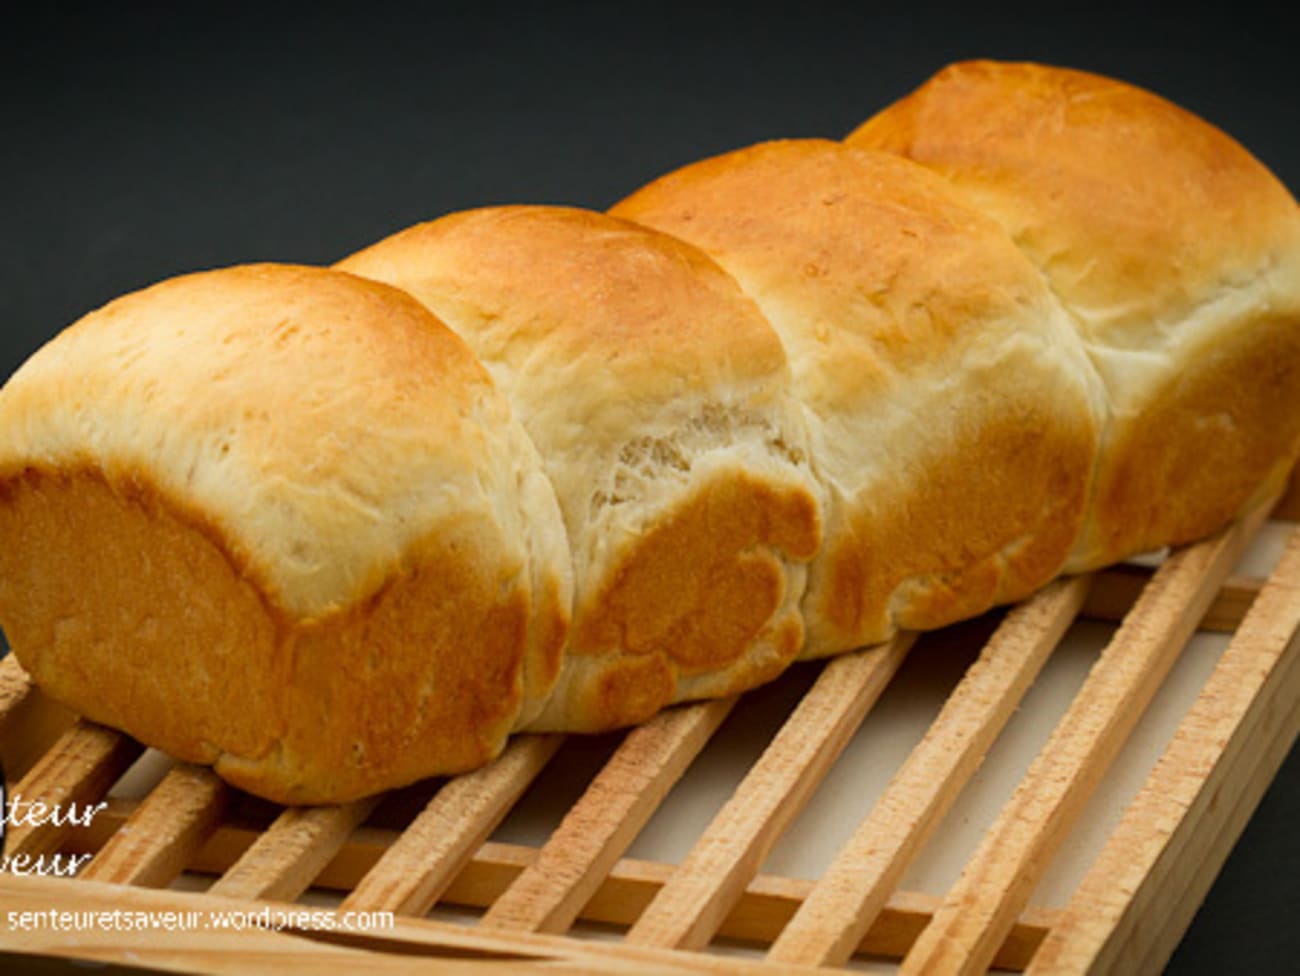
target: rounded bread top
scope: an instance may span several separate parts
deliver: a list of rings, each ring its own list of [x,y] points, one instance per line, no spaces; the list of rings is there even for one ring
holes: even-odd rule
[[[1010,335],[1005,327],[989,332],[990,323],[1033,321],[1052,332],[1059,312],[1035,270],[995,222],[971,209],[947,183],[923,167],[895,155],[852,149],[836,142],[810,139],[767,142],[700,161],[657,179],[618,204],[613,212],[690,240],[730,271],[774,323],[789,352],[799,394],[822,422],[850,413],[879,410],[882,395],[904,395],[919,373],[928,377],[960,360],[964,351]],[[1013,341],[1035,341],[1028,329]]]
[[[1165,345],[1171,327],[1195,328],[1202,320],[1223,321],[1224,316],[1194,314],[1199,306],[1217,302],[1238,286],[1255,284],[1261,274],[1282,285],[1283,301],[1300,308],[1300,210],[1286,188],[1239,143],[1203,119],[1140,87],[1086,72],[1031,63],[972,61],[951,65],[858,128],[847,139],[848,144],[896,152],[932,168],[959,186],[979,209],[997,219],[1044,272],[1091,342],[1111,347],[1137,349]]]
[[[415,541],[458,511],[486,515],[510,532],[520,520],[513,471],[522,461],[507,451],[518,436],[507,404],[463,342],[417,302],[395,289],[332,270],[261,263],[181,276],[117,299],[66,329],[32,356],[0,392],[0,474],[30,468],[101,467],[109,477],[143,481],[162,489],[215,529],[274,605],[300,618],[319,617],[352,604],[381,586]]]
[[[462,211],[407,228],[343,260],[336,267],[403,287],[461,333],[507,393],[529,404],[530,428],[545,427],[550,444],[567,440],[559,428],[578,420],[585,429],[572,432],[585,439],[604,433],[617,440],[634,436],[637,410],[727,392],[730,383],[767,382],[788,372],[783,347],[766,320],[725,271],[692,246],[656,231],[600,213],[569,207],[514,205]]]

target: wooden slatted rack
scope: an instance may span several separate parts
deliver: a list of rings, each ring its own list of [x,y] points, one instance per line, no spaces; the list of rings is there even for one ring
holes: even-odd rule
[[[772,849],[818,793],[853,737],[921,638],[907,634],[879,647],[800,669],[810,684],[677,863],[631,857],[630,848],[726,722],[740,720],[748,698],[678,707],[612,740],[608,753],[542,843],[510,843],[493,835],[526,793],[546,790],[575,743],[553,735],[519,736],[494,764],[471,774],[343,806],[281,810],[236,792],[202,768],[174,763],[139,797],[112,792],[146,752],[130,738],[75,718],[40,695],[11,656],[0,662],[0,748],[13,794],[51,804],[107,804],[88,824],[21,825],[9,831],[6,854],[87,856],[76,878],[0,873],[0,920],[22,911],[261,912],[316,905],[337,913],[393,912],[389,927],[329,931],[317,926],[60,931],[0,926],[0,954],[52,955],[179,971],[255,972],[302,966],[321,971],[510,971],[745,973],[888,964],[903,973],[982,973],[993,967],[1034,973],[1151,972],[1167,959],[1300,729],[1300,539],[1288,527],[1300,512],[1295,484],[1269,516],[1287,542],[1267,576],[1231,575],[1265,519],[1263,512],[1152,566],[1129,565],[1057,582],[1015,608],[990,616],[986,639],[908,756],[818,878],[807,880],[765,871]],[[945,894],[902,890],[907,871],[935,837],[1068,631],[1084,618],[1115,624],[1104,649]],[[1038,886],[1194,633],[1231,635],[1202,685],[1064,905],[1036,904]]]

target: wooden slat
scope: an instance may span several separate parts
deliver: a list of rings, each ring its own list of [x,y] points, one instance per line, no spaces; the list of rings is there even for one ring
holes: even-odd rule
[[[1081,611],[1081,616],[1110,621],[1121,621],[1134,604],[1154,571],[1149,567],[1123,565],[1096,573],[1088,598]],[[1246,615],[1264,582],[1262,578],[1250,576],[1231,576],[1223,583],[1214,599],[1198,624],[1198,629],[1221,633],[1233,633]]]
[[[1161,968],[1198,903],[1295,737],[1294,709],[1300,704],[1300,651],[1295,647],[1300,620],[1300,534],[1293,532],[1277,567],[1196,700],[1069,903],[1061,922],[1046,940],[1033,964],[1036,974],[1129,969],[1138,960],[1152,972]],[[1140,934],[1150,937],[1151,919],[1169,919],[1174,928],[1169,937],[1144,944]],[[1216,805],[1230,811],[1220,831],[1209,830]],[[1139,934],[1139,921],[1145,919],[1148,932]],[[1258,749],[1261,742],[1271,743],[1267,751]]]
[[[231,789],[206,768],[180,763],[173,767],[138,806],[127,821],[79,875],[80,879],[149,887],[165,887],[180,874],[221,819],[232,793]]]
[[[15,655],[9,653],[0,660],[0,737],[8,736],[15,717],[35,692],[35,686],[30,677],[20,665]]]
[[[1227,575],[1267,512],[1261,508],[1248,520],[1238,522],[1211,539],[1177,552],[1159,569],[1090,672],[1087,679],[934,917],[902,963],[902,974],[983,973],[1048,865],[1050,859],[1164,678]]]
[[[629,733],[539,853],[538,858],[493,905],[481,922],[480,927],[560,933],[569,927],[605,877],[733,707],[734,697],[669,710]]]
[[[211,893],[229,897],[293,901],[309,887],[320,872],[336,855],[351,834],[376,807],[379,796],[341,805],[285,809],[275,821],[209,889]]]
[[[691,850],[686,859],[627,934],[629,944],[677,948],[700,948],[709,942],[749,881],[756,875],[777,839],[806,803],[903,660],[916,635],[902,633],[886,644],[832,660]]]
[[[874,807],[836,857],[768,954],[771,961],[814,965],[842,965],[852,956],[912,862],[974,772],[1080,609],[1088,590],[1089,579],[1084,577],[1058,581],[1008,614]]]
[[[1156,923],[1149,934],[1142,932],[1140,926],[1126,929],[1127,939],[1123,952],[1107,952],[1115,964],[1096,967],[1099,973],[1122,974],[1126,972],[1126,959],[1139,948],[1146,948],[1134,972],[1157,972],[1164,968],[1247,825],[1259,802],[1286,759],[1300,732],[1300,669],[1288,679],[1289,693],[1284,697],[1291,705],[1289,712],[1279,721],[1276,735],[1258,755],[1248,774],[1240,776],[1241,791],[1227,814],[1212,817],[1219,828],[1207,842],[1195,844],[1199,856],[1190,873],[1176,872],[1167,876],[1167,883],[1182,885],[1177,897],[1151,905]],[[1196,825],[1207,839],[1211,836],[1208,819],[1206,823]],[[1243,765],[1248,763],[1248,756],[1242,755]],[[1285,704],[1279,702],[1279,710],[1285,710]]]
[[[0,659],[0,760],[9,783],[21,779],[62,734],[77,720],[72,712],[43,695],[12,653]]]
[[[421,915],[427,911],[559,748],[564,737],[556,735],[529,735],[517,737],[491,765],[448,781],[344,901],[344,908],[360,910],[387,910],[406,915]]]
[[[34,857],[55,852],[71,827],[65,815],[83,814],[88,804],[96,804],[143,751],[143,747],[129,737],[86,721],[77,721],[13,788],[10,802],[41,803],[48,809],[58,808],[65,817],[61,822],[50,818],[41,823],[31,823],[32,806],[25,808],[29,817],[19,824],[10,823],[5,851],[11,856],[23,855]]]

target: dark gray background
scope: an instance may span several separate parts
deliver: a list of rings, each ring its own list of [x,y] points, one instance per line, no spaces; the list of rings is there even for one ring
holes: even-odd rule
[[[251,260],[328,262],[407,224],[468,206],[507,202],[563,203],[601,208],[675,165],[768,137],[840,136],[950,60],[978,56],[1039,60],[1109,73],[1152,88],[1230,131],[1294,189],[1300,187],[1300,133],[1293,34],[1277,5],[1269,15],[1234,3],[1212,12],[1188,7],[1175,17],[1094,7],[992,10],[980,4],[892,8],[807,3],[780,8],[563,5],[531,9],[485,4],[440,5],[419,18],[374,4],[343,15],[311,9],[192,6],[180,14],[142,8],[89,15],[56,11],[3,22],[0,33],[0,378],[61,327],[116,295],[177,273]],[[1170,966],[1173,973],[1288,972],[1300,947],[1300,835],[1300,758],[1292,757],[1261,807]]]

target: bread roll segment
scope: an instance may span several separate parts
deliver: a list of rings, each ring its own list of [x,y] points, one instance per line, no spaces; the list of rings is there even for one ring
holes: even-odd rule
[[[805,586],[805,564],[820,547],[819,499],[809,465],[804,422],[780,339],[731,278],[703,254],[681,241],[602,214],[570,208],[519,205],[467,211],[407,229],[341,262],[338,267],[398,286],[416,297],[462,336],[493,374],[538,448],[563,510],[575,565],[575,611],[560,685],[532,728],[592,731],[640,722],[671,702],[734,693],[776,676],[791,662],[804,642],[799,603]]]
[[[684,167],[651,183],[614,207],[612,212],[690,240],[731,272],[773,323],[791,358],[796,390],[808,411],[814,466],[831,496],[824,548],[814,562],[804,606],[809,632],[807,656],[834,653],[885,639],[896,630],[934,628],[1026,595],[1058,574],[1082,524],[1104,408],[1100,385],[1069,322],[1037,274],[997,224],[968,207],[946,183],[912,162],[821,140],[790,140],[753,146]]]
[[[337,802],[439,773],[473,768],[497,754],[515,723],[534,714],[554,683],[571,600],[570,565],[558,508],[536,454],[487,374],[462,343],[408,295],[340,272],[263,264],[181,277],[120,299],[89,315],[42,348],[9,381],[0,397],[0,614],[17,658],[45,691],[86,715],[186,760],[213,764],[231,782],[284,803]]]
[[[895,152],[917,161],[948,179],[975,207],[1001,223],[1062,299],[1105,383],[1111,409],[1088,523],[1068,567],[1072,572],[1104,565],[1142,551],[1183,543],[1210,533],[1277,488],[1300,450],[1300,211],[1285,187],[1250,153],[1211,124],[1139,87],[1089,73],[1034,64],[975,61],[952,65],[860,126],[846,141],[851,145]]]

